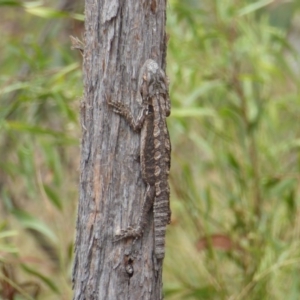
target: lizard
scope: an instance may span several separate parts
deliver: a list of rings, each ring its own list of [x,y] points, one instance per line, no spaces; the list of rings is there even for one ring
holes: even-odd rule
[[[138,84],[139,92],[141,97],[137,97],[137,101],[141,103],[141,109],[138,117],[136,120],[129,108],[121,102],[115,102],[108,99],[108,105],[112,107],[113,111],[123,117],[135,132],[140,132],[140,155],[141,171],[143,180],[147,185],[140,214],[137,225],[133,227],[129,227],[116,235],[116,240],[119,240],[131,237],[137,239],[141,237],[148,222],[148,213],[153,208],[154,224],[154,252],[157,259],[163,259],[165,254],[165,238],[166,226],[171,222],[171,213],[169,200],[170,192],[168,181],[170,166],[171,145],[166,119],[170,115],[171,109],[170,100],[168,90],[168,81],[164,71],[159,66],[156,61],[148,58],[143,65],[139,73]]]

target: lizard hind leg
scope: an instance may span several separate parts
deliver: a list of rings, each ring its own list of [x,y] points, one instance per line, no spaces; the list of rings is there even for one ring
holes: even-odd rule
[[[127,238],[135,238],[137,239],[141,237],[146,226],[148,222],[148,213],[152,207],[154,202],[155,194],[155,186],[152,186],[148,184],[145,194],[144,200],[142,208],[137,225],[133,227],[129,227],[125,230],[121,230],[121,232],[115,236],[115,241],[121,240]]]

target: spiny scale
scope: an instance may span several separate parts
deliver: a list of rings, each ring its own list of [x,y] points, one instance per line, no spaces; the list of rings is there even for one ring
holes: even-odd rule
[[[120,102],[114,102],[109,100],[108,103],[113,109],[113,111],[124,117],[134,131],[140,131],[141,143],[140,147],[141,169],[143,179],[147,185],[145,196],[137,226],[128,228],[117,235],[117,240],[132,237],[139,238],[143,233],[144,229],[147,224],[147,216],[149,211],[153,206],[154,218],[155,254],[157,259],[163,259],[165,251],[165,237],[166,225],[170,223],[171,215],[169,200],[170,191],[168,182],[168,178],[170,166],[170,158],[171,148],[169,135],[167,127],[166,119],[170,114],[170,101],[168,91],[168,83],[164,72],[155,61],[150,59],[146,61],[141,69],[139,77],[139,87],[142,100],[142,108],[140,112],[139,117],[135,120],[129,108]]]

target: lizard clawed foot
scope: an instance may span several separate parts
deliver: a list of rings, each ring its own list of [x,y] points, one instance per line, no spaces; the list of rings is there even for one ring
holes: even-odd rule
[[[124,108],[124,104],[122,102],[116,101],[112,101],[109,99],[106,100],[109,106],[110,105],[113,109],[114,110],[119,111],[119,110]]]
[[[113,108],[113,111],[117,114],[122,114],[121,110],[117,108]]]
[[[123,103],[119,102],[114,102],[109,100],[107,101],[108,105],[112,107],[113,112],[117,113],[115,114],[123,115],[123,112],[126,108]]]
[[[121,230],[119,234],[116,235],[114,241],[119,241],[126,238],[133,238],[138,239],[142,234],[141,230],[131,227],[129,227],[125,230]]]

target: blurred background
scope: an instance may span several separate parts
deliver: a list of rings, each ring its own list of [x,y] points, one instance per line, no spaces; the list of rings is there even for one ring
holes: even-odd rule
[[[230,300],[253,299],[300,300],[300,191],[299,187],[300,163],[300,99],[299,95],[300,71],[300,1],[208,0],[168,0],[167,31],[170,37],[167,56],[172,112],[168,121],[172,144],[171,192],[172,220],[167,233],[167,247],[164,268],[164,290],[166,299],[225,299]],[[70,35],[83,37],[83,1],[57,0],[32,1],[0,0],[0,154],[0,299],[72,299],[71,280],[73,246],[78,195],[80,126],[79,122],[80,100],[82,93],[81,55],[71,49]]]

